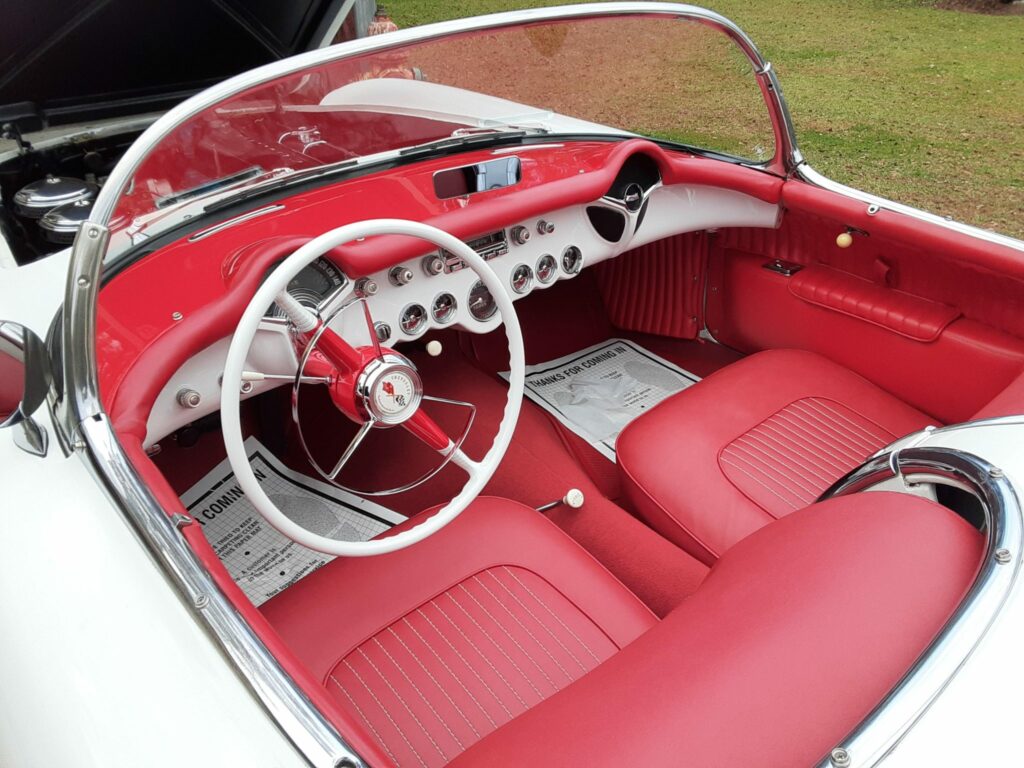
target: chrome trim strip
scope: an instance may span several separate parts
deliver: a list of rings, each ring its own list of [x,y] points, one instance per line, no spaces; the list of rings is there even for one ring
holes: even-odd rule
[[[273,204],[262,208],[256,209],[219,223],[208,228],[195,233],[188,238],[188,242],[195,242],[234,226],[264,215],[270,213],[284,209],[286,206],[283,204]]]
[[[801,159],[794,172],[798,178],[818,187],[858,200],[866,205],[909,216],[940,227],[994,244],[1011,248],[1024,252],[1024,240],[1019,239],[950,219],[904,204],[893,201],[837,182],[816,171],[805,161]]]
[[[1020,503],[1011,484],[1000,469],[973,455],[949,448],[923,447],[905,449],[873,458],[838,482],[823,495],[822,499],[860,492],[895,476],[894,471],[905,478],[918,475],[928,482],[941,481],[969,489],[979,497],[985,511],[986,546],[982,565],[969,591],[937,637],[908,673],[868,717],[819,764],[818,768],[858,768],[876,765],[893,750],[962,668],[988,631],[1008,597],[1019,575],[1024,544],[1024,524]]]

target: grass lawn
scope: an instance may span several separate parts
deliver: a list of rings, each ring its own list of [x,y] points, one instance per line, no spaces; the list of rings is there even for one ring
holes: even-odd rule
[[[804,156],[820,171],[841,182],[982,227],[1024,238],[1024,15],[996,16],[936,9],[926,0],[706,0],[708,6],[740,23],[776,68],[791,110]],[[538,0],[387,0],[386,7],[402,28],[460,16],[555,4]]]

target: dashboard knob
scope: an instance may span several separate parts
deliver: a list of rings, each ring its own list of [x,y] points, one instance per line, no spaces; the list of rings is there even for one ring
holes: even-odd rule
[[[406,267],[402,266],[396,266],[391,269],[389,273],[389,281],[394,285],[399,287],[408,284],[412,280],[414,276],[412,271]]]
[[[436,276],[442,274],[444,270],[444,261],[439,255],[434,254],[424,258],[422,264],[424,272],[430,276]]]
[[[518,245],[523,245],[530,240],[531,234],[529,230],[525,226],[517,225],[511,229],[511,239]]]
[[[378,291],[378,287],[375,281],[369,278],[364,277],[357,280],[354,289],[357,296],[361,297],[374,296]]]
[[[176,397],[177,401],[181,407],[190,409],[197,408],[200,404],[202,399],[200,393],[194,389],[184,388],[177,392]]]
[[[391,337],[392,330],[389,325],[379,321],[374,323],[374,332],[379,343],[386,343]]]
[[[538,233],[542,235],[554,233],[555,229],[555,225],[551,222],[541,219],[543,220],[538,221],[537,227]]]

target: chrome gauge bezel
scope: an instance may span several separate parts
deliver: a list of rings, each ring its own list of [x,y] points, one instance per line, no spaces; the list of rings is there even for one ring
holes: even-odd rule
[[[528,293],[532,286],[534,281],[534,272],[532,267],[524,263],[518,263],[512,270],[509,277],[509,284],[515,294],[520,295]],[[517,287],[516,283],[517,279],[517,273],[519,273],[524,269],[526,274],[526,279],[525,283]]]
[[[562,252],[560,263],[563,272],[568,275],[575,275],[579,273],[583,267],[584,259],[581,249],[575,245],[568,245]],[[573,251],[576,255],[574,268],[570,268],[567,259]]]
[[[490,294],[489,290],[482,280],[478,279],[471,287],[467,295],[467,306],[472,317],[478,322],[485,323],[493,319],[497,312],[497,305],[491,296],[491,311],[485,316],[481,316],[477,314],[473,307],[471,297],[478,289],[482,288]]]
[[[456,298],[452,293],[446,291],[436,295],[431,303],[430,312],[430,316],[438,325],[447,325],[451,323],[456,319],[458,308],[458,302]],[[450,300],[451,305],[448,316],[439,316],[438,306],[438,302],[446,298]]]
[[[540,256],[537,261],[534,269],[534,273],[538,282],[543,285],[549,284],[556,280],[558,275],[558,261],[551,253],[545,253]],[[542,264],[550,263],[550,275],[546,280],[542,276]]]
[[[429,315],[427,309],[418,303],[414,302],[405,306],[399,315],[398,322],[398,326],[402,334],[411,337],[416,337],[422,334],[426,329],[429,324]],[[421,312],[421,320],[415,329],[411,331],[406,328],[405,319],[409,311],[417,307]]]

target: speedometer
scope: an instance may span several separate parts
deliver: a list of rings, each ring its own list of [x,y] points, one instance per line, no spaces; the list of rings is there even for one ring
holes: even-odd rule
[[[493,296],[482,280],[478,280],[473,286],[470,291],[468,299],[468,308],[473,317],[479,321],[485,321],[490,319],[496,313],[497,309]]]
[[[339,288],[345,284],[346,279],[342,272],[332,263],[326,259],[320,258],[301,270],[287,286],[287,292],[303,305],[315,310]],[[283,313],[275,303],[267,310],[266,317],[284,317]]]

